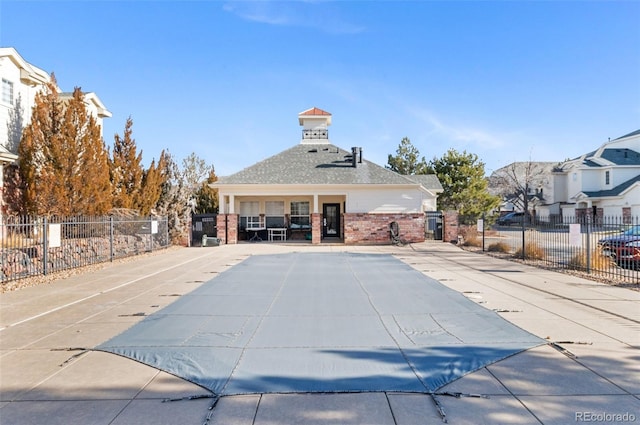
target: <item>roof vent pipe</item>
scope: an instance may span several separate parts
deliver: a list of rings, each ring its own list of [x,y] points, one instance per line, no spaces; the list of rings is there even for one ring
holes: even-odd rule
[[[361,146],[359,149],[359,158],[358,162],[361,163],[362,163],[363,158],[362,154],[363,150]]]
[[[357,147],[352,147],[351,149],[352,153],[351,157],[352,161],[352,167],[356,168],[357,166]]]

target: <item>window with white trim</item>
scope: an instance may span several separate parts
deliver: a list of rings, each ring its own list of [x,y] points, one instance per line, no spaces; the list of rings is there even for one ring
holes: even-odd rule
[[[240,201],[240,209],[239,226],[242,231],[248,227],[252,228],[258,227],[262,227],[259,212],[259,201]]]
[[[284,228],[285,226],[284,201],[265,201],[265,220],[267,228]]]
[[[14,105],[13,104],[14,95],[14,91],[13,82],[3,78],[2,81],[2,102]]]
[[[605,185],[610,185],[610,171],[605,171]]]
[[[301,228],[306,229],[310,228],[310,205],[309,201],[291,201],[291,229]]]

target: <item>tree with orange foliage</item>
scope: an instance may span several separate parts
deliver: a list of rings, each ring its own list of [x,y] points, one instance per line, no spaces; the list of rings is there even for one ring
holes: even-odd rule
[[[109,176],[108,155],[95,118],[87,111],[82,91],[79,87],[75,88],[72,96],[67,100],[59,98],[55,77],[52,73],[51,79],[43,91],[36,94],[31,122],[24,130],[18,152],[20,172],[24,187],[23,194],[26,213],[41,215],[93,215],[104,214],[112,208],[111,184]]]
[[[113,206],[116,208],[122,208],[140,210],[142,185],[144,171],[141,164],[142,160],[142,152],[138,153],[135,141],[132,137],[132,131],[133,121],[130,116],[126,122],[123,137],[115,133],[114,140],[113,151],[109,161],[111,180],[113,192]]]
[[[160,199],[163,188],[167,182],[166,170],[167,154],[163,149],[157,164],[156,165],[155,159],[153,159],[148,169],[143,172],[141,189],[139,193],[138,207],[141,215],[148,215],[155,212],[155,209]]]

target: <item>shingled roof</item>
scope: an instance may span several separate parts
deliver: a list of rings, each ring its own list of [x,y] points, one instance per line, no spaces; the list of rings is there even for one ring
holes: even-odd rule
[[[242,185],[246,184],[261,185],[269,184],[274,185],[282,184],[291,185],[359,185],[363,184],[380,185],[406,185],[419,184],[428,190],[443,190],[436,176],[422,176],[418,179],[414,176],[404,176],[364,159],[361,163],[357,161],[356,167],[352,167],[351,151],[347,151],[331,144],[299,144],[293,147],[244,169],[229,176],[220,178],[216,185]]]
[[[582,193],[590,198],[613,197],[621,195],[622,193],[635,184],[640,182],[640,175],[639,175],[611,189],[606,190],[594,191],[583,191]]]

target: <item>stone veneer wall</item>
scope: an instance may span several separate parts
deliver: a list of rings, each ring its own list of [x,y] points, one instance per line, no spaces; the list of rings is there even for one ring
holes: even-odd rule
[[[389,226],[391,222],[397,222],[399,226],[399,236],[402,241],[408,243],[424,242],[425,238],[425,217],[423,213],[407,214],[381,214],[359,213],[343,213],[344,231],[344,244],[387,244],[391,243]]]

